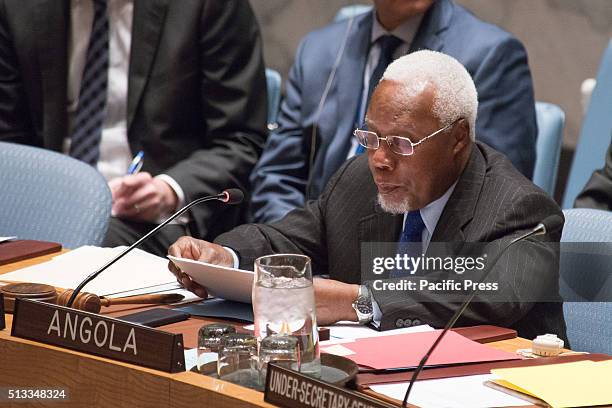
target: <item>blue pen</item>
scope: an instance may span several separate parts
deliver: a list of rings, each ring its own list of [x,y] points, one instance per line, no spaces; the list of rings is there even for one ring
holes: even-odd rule
[[[136,155],[133,159],[127,171],[127,175],[133,175],[138,173],[141,169],[143,165],[144,152],[141,149]]]

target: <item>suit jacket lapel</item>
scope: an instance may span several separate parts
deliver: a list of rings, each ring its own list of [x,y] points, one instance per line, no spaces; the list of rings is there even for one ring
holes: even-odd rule
[[[477,145],[474,146],[467,165],[460,177],[441,215],[431,240],[433,242],[462,242],[466,240],[462,230],[465,225],[473,218],[476,205],[484,183],[484,179],[486,171],[486,163]]]
[[[150,76],[164,22],[168,0],[137,0],[134,4],[132,36],[128,85],[127,125],[128,129],[128,133],[141,97]]]
[[[336,121],[337,129],[327,151],[325,168],[335,172],[346,159],[346,155],[337,152],[345,152],[347,147],[350,143],[350,136],[355,125],[356,114],[360,101],[365,67],[370,41],[373,13],[368,13],[364,16],[357,17],[353,22],[341,62],[336,73],[337,87],[337,117]],[[324,178],[329,178],[330,174],[326,174]]]
[[[401,231],[403,215],[394,215],[384,212],[376,202],[375,197],[372,201],[372,213],[361,218],[358,222],[358,229],[359,255],[357,259],[361,266],[361,281],[366,280],[374,279],[375,277],[367,267],[363,269],[365,265],[370,265],[375,258],[382,257],[394,257],[396,253],[397,245]],[[352,269],[348,274],[355,272]]]
[[[35,8],[35,22],[34,27],[38,27],[38,33],[35,38],[41,76],[41,81],[43,112],[43,139],[44,147],[52,150],[61,151],[64,138],[67,134],[67,116],[66,112],[67,96],[67,87],[68,33],[70,21],[69,12],[69,1],[47,0],[41,0]]]
[[[372,204],[373,212],[361,218],[358,223],[358,238],[360,243],[371,242],[398,242],[402,228],[403,214],[395,215],[385,212],[381,208],[374,198]]]
[[[438,51],[442,49],[444,45],[442,37],[442,33],[448,28],[453,14],[453,4],[448,0],[436,0],[424,16],[410,49],[410,53],[416,51],[423,49]]]

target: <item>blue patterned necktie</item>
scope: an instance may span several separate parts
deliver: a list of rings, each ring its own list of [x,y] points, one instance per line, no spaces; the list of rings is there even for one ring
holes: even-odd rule
[[[418,210],[408,212],[400,238],[397,253],[403,255],[405,254],[412,258],[420,257],[422,254],[422,235],[425,225],[419,210]],[[411,271],[397,269],[390,272],[390,278],[396,278],[409,275]]]
[[[107,94],[109,55],[109,27],[107,13],[106,0],[93,0],[94,14],[91,36],[89,42],[79,95],[78,108],[74,118],[70,148],[70,156],[95,166],[99,157],[99,147],[104,119]]]
[[[384,35],[377,40],[380,47],[380,56],[377,65],[370,78],[367,100],[368,103],[375,88],[378,84],[387,67],[394,60],[393,55],[398,46],[402,44],[402,40],[392,35]]]
[[[402,40],[392,35],[385,35],[376,40],[380,47],[380,55],[377,66],[375,68],[370,78],[367,99],[361,102],[367,106],[374,89],[379,82],[387,67],[393,60],[393,55],[398,46],[402,44]],[[365,151],[365,148],[359,144],[354,154],[359,155]],[[361,117],[359,123],[364,119]]]

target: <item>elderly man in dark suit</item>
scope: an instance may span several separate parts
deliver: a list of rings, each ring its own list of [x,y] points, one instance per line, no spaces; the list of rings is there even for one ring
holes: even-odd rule
[[[248,189],[248,177],[261,152],[266,136],[266,92],[261,40],[256,20],[247,1],[95,0],[1,0],[0,8],[0,140],[33,145],[65,153],[95,166],[108,179],[113,196],[113,217],[105,243],[111,246],[131,243],[184,203],[229,187]],[[189,230],[195,236],[211,239],[239,223],[236,209],[202,206],[192,209],[192,217],[167,227],[144,247],[149,251],[164,254],[168,245]],[[140,151],[145,152],[142,173],[126,176],[130,160]]]
[[[280,111],[277,130],[270,135],[261,157],[251,176],[253,187],[251,210],[254,223],[276,221],[294,208],[302,208],[307,201],[318,197],[331,177],[360,148],[351,136],[354,127],[362,125],[370,94],[385,67],[395,58],[420,49],[440,51],[455,58],[464,65],[473,78],[479,95],[478,119],[476,123],[477,138],[507,156],[515,167],[529,179],[533,174],[537,129],[532,81],[525,50],[520,41],[500,28],[479,19],[452,0],[375,0],[373,11],[325,27],[310,33],[301,42],[288,78],[286,96]]]
[[[419,51],[400,58],[390,65],[374,93],[367,115],[367,130],[357,129],[355,134],[368,153],[348,161],[332,179],[319,199],[309,202],[304,209],[294,210],[280,221],[266,225],[252,224],[239,227],[218,237],[215,244],[183,237],[169,249],[170,254],[230,265],[236,257],[241,268],[251,269],[256,258],[265,254],[286,253],[305,254],[312,258],[313,271],[329,275],[330,279],[315,279],[317,318],[323,325],[342,320],[376,321],[382,330],[423,323],[441,328],[457,306],[451,302],[421,302],[404,292],[390,293],[373,291],[363,286],[360,262],[363,242],[413,243],[429,254],[430,242],[491,242],[501,244],[528,231],[547,216],[562,213],[554,201],[517,171],[505,157],[486,145],[475,141],[475,124],[478,102],[474,83],[464,67],[452,57],[433,51]],[[505,252],[491,276],[506,296],[502,302],[484,293],[478,302],[470,306],[459,323],[464,325],[488,323],[516,328],[522,336],[531,337],[543,333],[555,333],[565,338],[565,327],[558,289],[557,255],[542,239],[530,239],[517,250]],[[202,296],[205,289],[171,265],[181,283]],[[368,315],[358,308],[369,301],[377,312]],[[560,241],[560,231],[544,237],[546,241]]]

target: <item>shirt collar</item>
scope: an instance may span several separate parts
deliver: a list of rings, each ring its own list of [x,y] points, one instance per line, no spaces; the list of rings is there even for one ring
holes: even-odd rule
[[[382,36],[391,34],[401,39],[405,44],[411,44],[415,36],[424,14],[419,14],[412,17],[407,20],[390,32],[385,29],[378,21],[375,9],[372,11],[373,15],[373,22],[371,36],[371,44],[375,43]]]
[[[420,210],[421,216],[430,236],[432,236],[437,224],[444,209],[457,183],[456,181],[443,195]]]

